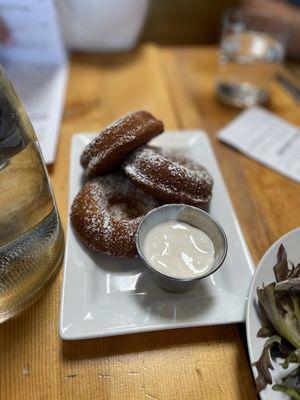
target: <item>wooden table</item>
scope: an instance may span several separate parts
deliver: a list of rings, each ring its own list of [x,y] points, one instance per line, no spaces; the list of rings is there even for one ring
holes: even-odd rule
[[[0,400],[34,399],[144,399],[151,400],[196,399],[248,400],[256,398],[245,342],[243,326],[229,325],[147,333],[84,341],[62,342],[58,335],[58,320],[62,272],[43,291],[43,295],[37,303],[18,317],[0,326]],[[73,55],[69,83],[56,164],[49,169],[63,225],[66,230],[70,143],[73,132],[95,131],[121,115],[131,110],[145,108],[164,120],[167,129],[202,128],[209,133],[234,206],[253,258],[256,263],[269,245],[282,234],[300,225],[300,186],[216,141],[216,132],[239,112],[217,102],[214,96],[214,81],[217,65],[217,52],[215,48],[194,47],[190,48],[159,48],[152,46],[144,46],[129,55]],[[294,123],[300,125],[300,108],[274,82],[270,109]]]

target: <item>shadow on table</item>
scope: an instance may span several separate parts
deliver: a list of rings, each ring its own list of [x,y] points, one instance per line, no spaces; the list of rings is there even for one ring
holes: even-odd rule
[[[133,292],[134,298],[137,303],[142,309],[144,315],[149,319],[158,317],[161,323],[176,323],[189,322],[189,320],[209,311],[213,305],[214,301],[214,297],[210,293],[210,292],[204,279],[198,282],[195,288],[186,293],[168,293],[161,289],[153,279],[148,271],[147,271],[139,275],[137,282],[135,292]]]
[[[232,328],[227,325],[222,325],[218,326],[212,326],[169,330],[149,332],[118,336],[100,338],[100,339],[75,340],[61,341],[62,354],[65,359],[70,360],[92,359],[132,353],[138,353],[146,351],[151,351],[194,344],[205,342],[209,345],[215,342],[221,343],[228,343],[233,341],[232,336]]]

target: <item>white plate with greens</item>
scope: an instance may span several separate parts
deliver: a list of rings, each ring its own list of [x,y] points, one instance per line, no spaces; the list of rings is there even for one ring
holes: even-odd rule
[[[257,337],[257,334],[262,325],[259,314],[257,288],[265,287],[271,283],[276,281],[273,267],[277,264],[277,278],[281,278],[288,273],[285,269],[285,259],[288,259],[287,266],[289,271],[300,263],[300,228],[296,228],[277,240],[266,252],[260,262],[257,268],[251,284],[247,307],[246,324],[249,355],[251,364],[257,361],[260,357],[267,338]],[[300,326],[295,321],[289,324],[287,321],[287,315],[293,316],[297,315],[300,319],[300,296],[299,292],[293,292],[293,296],[296,296],[296,300],[299,305],[299,313],[292,312],[287,314],[272,301],[274,290],[271,286],[263,295],[262,291],[260,297],[267,310],[267,315],[272,312],[273,324],[280,324],[281,329],[288,329],[291,340],[300,342]],[[297,364],[290,364],[287,369],[282,368],[283,359],[280,357],[275,359],[269,358],[274,369],[270,371],[273,384],[267,384],[265,389],[261,390],[260,394],[261,400],[287,400],[292,397],[280,391],[274,391],[273,385],[282,383],[282,379],[289,373],[297,367]],[[286,309],[287,299],[281,299],[279,304]],[[252,365],[253,373],[256,379],[258,375],[258,371],[257,367]],[[285,251],[281,249],[279,259],[278,254],[281,245],[284,246]],[[287,280],[286,275],[283,280],[286,289]],[[287,293],[289,297],[291,292],[283,290],[280,293]],[[277,284],[276,294],[279,292],[280,285]],[[269,334],[278,336],[278,331],[271,333]],[[266,325],[265,330],[272,330],[272,326],[268,328]],[[288,381],[283,384],[292,384]],[[280,289],[283,289],[283,282]],[[284,320],[281,319],[284,314]]]

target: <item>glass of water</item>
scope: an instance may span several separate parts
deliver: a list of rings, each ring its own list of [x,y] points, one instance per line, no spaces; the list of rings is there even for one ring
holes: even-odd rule
[[[0,322],[4,321],[18,312],[35,299],[39,290],[49,278],[59,264],[62,256],[64,247],[62,230],[53,194],[36,135],[21,103],[8,80],[2,68],[0,68]]]
[[[216,91],[219,99],[228,104],[240,107],[248,107],[256,104],[268,102],[269,97],[269,85],[279,65],[283,60],[285,55],[286,45],[290,35],[290,31],[288,25],[282,20],[276,19],[266,14],[242,9],[230,9],[223,14],[222,35],[220,49],[220,63],[219,70],[216,82]]]

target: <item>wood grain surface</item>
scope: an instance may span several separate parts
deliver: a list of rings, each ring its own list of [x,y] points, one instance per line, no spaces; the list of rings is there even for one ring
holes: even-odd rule
[[[147,333],[92,340],[63,342],[58,335],[58,320],[62,271],[43,289],[40,299],[24,313],[0,326],[0,400],[81,399],[144,399],[149,400],[198,399],[252,400],[256,397],[244,339],[243,329],[235,325],[197,328]],[[98,130],[110,121],[131,110],[144,108],[163,119],[167,129],[194,128],[203,128],[209,133],[245,236],[255,261],[259,259],[270,244],[282,234],[300,224],[300,186],[216,141],[216,131],[237,114],[235,110],[218,103],[214,96],[213,84],[217,66],[217,50],[212,48],[160,48],[144,46],[129,55],[73,55],[65,109],[56,162],[49,170],[64,229],[66,228],[68,209],[67,205],[70,143],[72,133]],[[282,90],[273,85],[270,108],[290,121],[300,125],[300,110]]]

